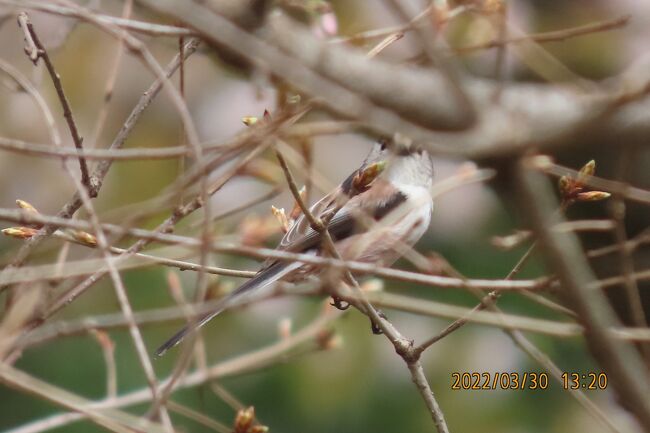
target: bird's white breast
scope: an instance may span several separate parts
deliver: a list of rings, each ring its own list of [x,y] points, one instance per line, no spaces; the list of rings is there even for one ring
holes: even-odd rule
[[[418,241],[426,231],[430,223],[433,205],[432,198],[428,188],[422,186],[406,185],[402,184],[397,187],[406,194],[407,198],[403,209],[397,209],[394,216],[390,215],[389,217],[396,225],[396,232],[404,233],[403,240],[406,244],[412,245]]]

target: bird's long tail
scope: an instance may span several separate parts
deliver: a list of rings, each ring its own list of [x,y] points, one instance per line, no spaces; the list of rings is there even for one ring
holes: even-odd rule
[[[263,289],[269,287],[274,283],[303,265],[298,262],[288,263],[278,262],[261,271],[254,277],[236,289],[217,304],[213,310],[205,314],[195,321],[188,324],[176,333],[156,350],[155,356],[159,357],[178,344],[186,337],[200,328],[223,311],[239,303],[245,298],[253,294],[258,293]]]

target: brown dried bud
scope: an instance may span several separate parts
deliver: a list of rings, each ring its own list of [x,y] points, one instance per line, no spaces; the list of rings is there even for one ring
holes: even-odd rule
[[[237,412],[234,425],[234,433],[248,433],[251,426],[255,418],[254,410],[253,406],[243,409],[242,409]]]
[[[75,239],[81,243],[86,245],[93,246],[93,247],[97,245],[97,240],[95,236],[86,232],[80,231],[73,231],[72,234]]]
[[[381,172],[385,169],[386,163],[385,161],[381,161],[370,164],[362,170],[358,171],[353,180],[352,184],[355,191],[362,192],[368,189],[369,185],[378,177]]]
[[[27,227],[13,227],[0,230],[4,235],[21,239],[29,239],[37,233],[38,233],[38,229],[31,228]]]
[[[600,191],[590,191],[588,192],[582,192],[577,194],[576,199],[579,201],[598,201],[603,200],[608,198],[612,195],[606,192]]]
[[[578,173],[575,179],[567,176],[562,176],[559,180],[559,188],[565,203],[570,204],[576,201],[597,201],[607,199],[611,194],[601,191],[585,191],[585,183],[589,177],[595,175],[596,165],[595,160],[591,160],[582,167]]]

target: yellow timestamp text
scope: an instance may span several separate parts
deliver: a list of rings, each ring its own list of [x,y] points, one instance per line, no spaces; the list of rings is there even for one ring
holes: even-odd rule
[[[580,389],[587,390],[603,390],[607,388],[608,382],[607,374],[603,372],[589,372],[585,373],[571,372],[565,372],[561,374],[562,385],[565,390],[569,389],[574,390]]]
[[[544,390],[548,388],[549,384],[549,377],[547,373],[540,372],[452,372],[451,377],[451,390]]]

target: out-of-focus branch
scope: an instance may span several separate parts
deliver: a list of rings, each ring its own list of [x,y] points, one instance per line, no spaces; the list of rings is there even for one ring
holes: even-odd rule
[[[612,338],[609,328],[619,324],[602,291],[587,289],[595,281],[592,273],[576,238],[573,233],[558,233],[550,229],[553,223],[551,210],[557,207],[553,194],[547,180],[540,174],[533,172],[522,163],[518,166],[517,183],[520,187],[521,199],[537,234],[546,259],[556,272],[572,302],[573,307],[586,329],[586,338],[593,354],[609,375],[611,382],[625,406],[632,411],[646,430],[650,429],[650,400],[647,395],[650,388],[650,378],[638,354],[634,348]]]
[[[97,143],[101,136],[105,126],[109,111],[110,106],[114,95],[115,87],[124,55],[125,49],[124,38],[117,40],[117,45],[110,71],[105,85],[104,92],[103,103],[99,112],[90,141],[90,147],[97,147]],[[134,0],[125,0],[122,9],[122,18],[128,20],[132,13]]]
[[[627,247],[628,235],[625,226],[625,218],[627,210],[625,202],[621,194],[614,194],[609,203],[609,212],[615,225],[614,234],[614,238],[619,250],[618,256],[620,265],[620,271],[624,282],[623,286],[628,308],[630,313],[631,322],[634,326],[648,328],[648,323],[647,318],[643,308],[642,300],[638,285],[634,277],[635,270],[634,259],[632,253],[632,249]],[[623,182],[628,179],[628,175],[632,161],[636,153],[634,148],[626,148],[621,150],[617,170],[616,178]],[[650,345],[646,344],[641,344],[640,349],[647,363],[650,363]]]
[[[447,88],[447,81],[439,74],[404,68],[378,60],[369,61],[363,53],[318,41],[307,31],[296,26],[294,22],[277,12],[271,13],[263,30],[268,35],[264,40],[235,26],[227,19],[196,3],[179,3],[167,0],[141,0],[142,3],[155,10],[169,14],[195,28],[204,38],[215,44],[224,46],[263,69],[267,69],[291,84],[327,103],[329,107],[352,118],[371,119],[374,126],[381,125],[384,133],[391,134],[409,124],[394,113],[398,110],[407,119],[434,129],[452,130],[463,129],[472,123],[472,117],[465,112],[465,107],[456,102],[452,91]],[[339,74],[344,74],[349,78],[343,81],[339,80]],[[315,63],[321,68],[331,68],[326,71],[316,70]],[[300,51],[301,57],[297,56],[291,49]],[[293,40],[284,47],[284,41]],[[355,93],[348,90],[359,88]],[[330,72],[338,76],[329,76]]]
[[[124,143],[137,123],[141,115],[159,93],[163,86],[163,80],[157,79],[142,96],[124,123],[110,146],[110,150],[121,149]],[[27,258],[32,249],[39,245],[45,238],[53,233],[57,228],[57,226],[47,225],[40,230],[38,235],[33,237],[18,251],[13,259],[12,266],[4,269],[3,272],[11,268],[21,266]],[[111,160],[100,162],[91,175],[91,184],[93,188],[98,191],[101,187],[104,179],[108,172],[112,164]],[[71,218],[74,214],[82,205],[82,201],[79,194],[75,194],[62,208],[56,216],[66,219]],[[180,65],[180,59],[177,55],[166,68],[165,75],[168,79]],[[189,42],[184,52],[184,56],[189,56],[195,52],[198,45],[198,41],[194,40]]]
[[[92,159],[101,160],[142,160],[173,159],[192,155],[192,151],[185,146],[176,146],[155,148],[103,149],[85,149],[79,150],[62,147],[53,147],[48,144],[27,142],[12,138],[0,137],[0,149],[12,152],[38,156],[47,156],[63,159],[69,157],[82,157],[88,160]],[[288,128],[282,135],[288,137],[298,137],[349,133],[360,127],[355,122],[317,121],[300,123]],[[223,152],[223,146],[219,144],[205,143],[204,152]],[[11,66],[0,61],[0,69]]]
[[[463,46],[454,48],[453,51],[461,54],[470,53],[475,51],[488,49],[510,44],[514,44],[522,42],[531,41],[538,43],[543,43],[561,41],[579,36],[588,35],[600,32],[618,29],[627,25],[631,18],[628,14],[614,19],[597,22],[566,29],[551,31],[501,39],[493,39],[489,41],[473,45]]]
[[[333,109],[350,117],[361,120],[376,131],[389,134],[399,130],[420,141],[428,142],[431,150],[479,158],[510,155],[526,151],[534,142],[537,147],[547,149],[558,146],[576,146],[592,142],[595,137],[601,140],[615,137],[617,142],[628,144],[639,143],[650,131],[647,103],[630,101],[624,96],[627,106],[611,111],[607,109],[610,99],[632,94],[639,100],[648,92],[644,90],[650,80],[646,67],[633,67],[618,78],[622,91],[603,98],[603,95],[581,95],[570,88],[543,84],[511,83],[504,90],[500,106],[492,107],[489,103],[496,84],[486,80],[466,79],[461,84],[479,113],[477,124],[462,133],[434,133],[398,117],[392,111],[400,106],[394,98],[403,98],[405,112],[416,112],[427,117],[425,124],[434,129],[458,129],[458,114],[458,108],[449,102],[443,79],[434,71],[400,67],[378,60],[370,61],[352,49],[332,46],[299,29],[291,20],[271,14],[269,21],[271,25],[263,26],[266,40],[234,26],[224,17],[195,2],[179,4],[173,1],[139,0],[150,7],[169,14],[195,28],[204,37],[227,47],[265,70],[269,70],[308,93],[321,98]],[[420,95],[410,101],[402,95]],[[376,105],[368,102],[384,100]]]
[[[332,109],[342,114],[362,121],[378,132],[392,134],[397,129],[420,141],[427,142],[431,150],[479,158],[511,155],[525,151],[534,143],[536,147],[547,149],[559,146],[574,146],[589,143],[596,137],[602,140],[616,136],[615,143],[638,144],[650,131],[649,111],[644,97],[650,77],[645,68],[633,67],[617,79],[622,88],[629,84],[633,89],[606,94],[583,95],[570,88],[546,84],[511,83],[502,90],[499,108],[489,102],[496,83],[484,80],[466,78],[461,84],[478,113],[478,123],[470,127],[456,105],[450,102],[444,80],[437,71],[401,67],[378,59],[368,60],[361,53],[349,48],[328,45],[280,14],[272,13],[264,30],[265,40],[237,28],[224,18],[204,10],[196,3],[181,5],[173,1],[139,0],[144,4],[156,10],[167,13],[193,27],[208,40],[228,47],[261,68],[272,72],[305,92],[318,97]],[[611,111],[611,103],[627,94],[634,94],[637,102],[622,98],[627,105]],[[424,130],[421,125],[437,130],[466,129],[462,132],[440,133]],[[397,117],[397,113],[419,112],[415,117]]]
[[[411,282],[432,285],[443,288],[471,288],[483,290],[491,289],[508,291],[529,290],[541,290],[550,284],[549,279],[529,280],[515,280],[511,281],[451,278],[442,276],[430,275],[390,268],[382,267],[367,263],[350,261],[344,261],[305,254],[294,253],[265,248],[258,248],[238,246],[214,242],[211,250],[217,252],[225,252],[265,259],[271,258],[288,261],[298,261],[323,266],[328,266],[338,269],[348,269],[356,273],[369,274]],[[108,224],[100,225],[107,233],[132,235],[141,239],[192,247],[200,247],[202,241],[189,237],[158,232],[141,229],[125,229],[120,226]],[[92,230],[92,225],[86,222],[77,220],[71,220],[32,214],[17,210],[0,210],[0,218],[20,222],[25,224],[51,222],[63,226],[83,230]],[[19,275],[19,270],[7,271],[6,276],[0,275],[0,284],[6,284],[13,275]],[[249,272],[237,276],[250,276]]]
[[[32,376],[5,363],[0,363],[0,381],[6,385],[39,397],[58,405],[75,411],[80,418],[87,418],[95,423],[115,432],[130,433],[141,430],[143,428],[150,432],[166,432],[160,425],[113,408],[100,408],[92,405],[91,401]],[[144,390],[149,395],[149,389]]]
[[[114,25],[127,30],[153,36],[166,36],[170,37],[189,36],[196,36],[196,32],[186,28],[169,25],[156,24],[132,19],[128,19],[116,17],[99,13],[95,13],[95,17],[100,21],[108,25]],[[18,7],[22,9],[26,9],[46,12],[64,17],[83,18],[83,15],[76,9],[43,1],[25,0],[0,0],[0,4]]]
[[[299,331],[286,338],[254,351],[246,353],[210,366],[206,369],[192,372],[182,377],[177,384],[177,389],[185,389],[218,379],[261,369],[279,362],[284,362],[288,353],[300,346],[312,342],[314,350],[328,349],[318,344],[318,336],[336,319],[341,315],[327,306],[323,313]],[[51,416],[9,431],[8,433],[36,433],[63,426],[90,416],[89,411],[79,411],[79,413],[64,413]],[[143,388],[119,396],[114,399],[97,401],[83,406],[103,413],[118,408],[134,405],[151,401],[152,397],[149,388]],[[170,378],[161,381],[161,386],[166,386]],[[0,378],[2,378],[2,370],[3,364],[0,364]]]

